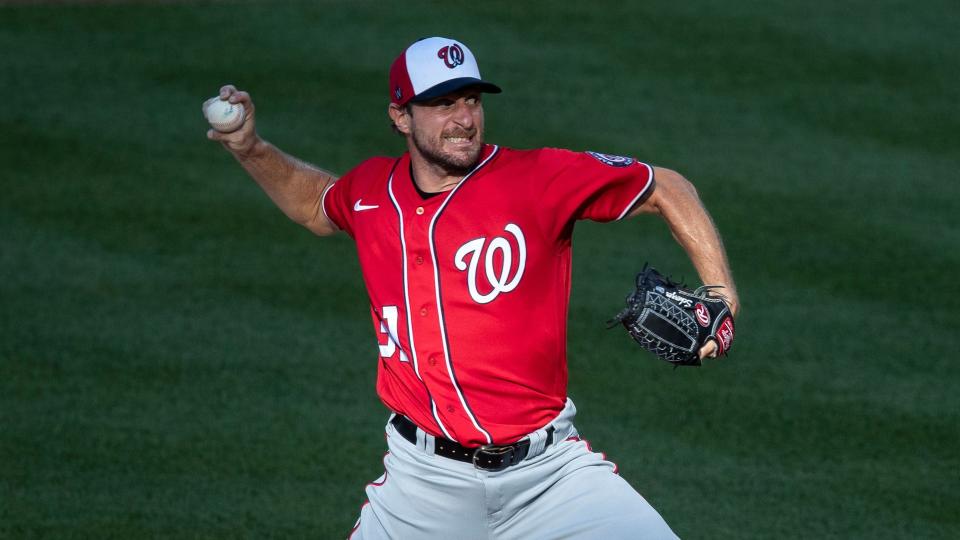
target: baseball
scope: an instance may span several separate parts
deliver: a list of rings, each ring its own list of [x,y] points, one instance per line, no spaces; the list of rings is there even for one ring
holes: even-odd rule
[[[219,132],[228,133],[232,132],[240,128],[246,118],[244,106],[239,103],[232,103],[220,99],[218,95],[204,102],[203,111],[206,118],[212,127]]]

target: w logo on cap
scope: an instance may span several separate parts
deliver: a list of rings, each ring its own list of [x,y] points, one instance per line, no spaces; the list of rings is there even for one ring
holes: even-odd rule
[[[464,63],[464,52],[461,46],[455,43],[455,44],[444,47],[439,50],[437,54],[438,58],[442,59],[447,67],[452,69]]]
[[[389,96],[392,103],[402,106],[411,101],[427,101],[459,90],[467,86],[472,86],[482,92],[497,93],[501,91],[499,87],[482,79],[475,57],[467,45],[451,38],[441,37],[431,37],[419,40],[408,46],[391,64],[389,79]]]

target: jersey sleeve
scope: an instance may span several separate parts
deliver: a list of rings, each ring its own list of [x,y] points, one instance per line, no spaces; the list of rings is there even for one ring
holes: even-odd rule
[[[365,195],[369,196],[372,190],[376,190],[379,181],[384,183],[396,159],[384,157],[375,157],[366,160],[355,167],[338,180],[328,186],[322,195],[321,208],[327,218],[339,229],[354,237],[353,218],[355,211],[354,206]]]
[[[575,220],[587,219],[600,222],[606,222],[623,219],[633,207],[644,200],[654,190],[654,174],[651,166],[631,158],[593,152],[575,152],[557,149],[545,149],[541,158],[551,162],[545,169],[552,171],[542,195],[548,206],[561,225],[565,225]]]
[[[350,189],[352,181],[352,171],[329,185],[323,193],[321,203],[322,209],[327,219],[339,229],[344,231],[353,238],[351,218],[352,217],[350,205]]]

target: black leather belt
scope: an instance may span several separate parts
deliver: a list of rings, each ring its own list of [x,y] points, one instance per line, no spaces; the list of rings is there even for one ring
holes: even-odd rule
[[[472,464],[478,468],[491,471],[498,471],[519,463],[528,456],[530,445],[530,439],[523,439],[511,445],[498,446],[490,445],[471,448],[445,438],[435,437],[434,453],[443,457]],[[396,414],[391,422],[395,429],[403,438],[416,445],[417,441],[417,425],[404,416]],[[547,435],[545,446],[550,445],[553,441],[554,426],[546,428]]]

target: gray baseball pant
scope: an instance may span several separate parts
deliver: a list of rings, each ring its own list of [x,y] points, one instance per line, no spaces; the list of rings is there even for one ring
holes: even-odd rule
[[[591,449],[586,441],[580,439],[572,421],[577,410],[569,398],[565,408],[551,424],[555,428],[553,444],[543,449],[544,429],[531,434],[531,454],[520,463],[500,471],[486,471],[466,463],[433,454],[433,437],[417,429],[417,445],[413,444],[398,434],[388,421],[386,428],[389,451],[384,460],[386,473],[366,487],[367,498],[350,540],[379,540],[456,539],[460,540],[639,539],[678,539],[654,508],[616,472],[616,466]]]

